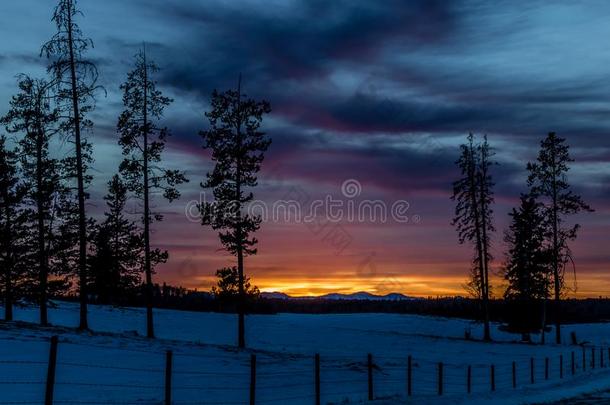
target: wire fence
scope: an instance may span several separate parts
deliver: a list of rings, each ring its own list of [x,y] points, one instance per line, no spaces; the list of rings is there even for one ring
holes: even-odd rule
[[[438,361],[410,356],[402,358],[365,354],[361,357],[335,356],[235,352],[202,354],[147,350],[61,341],[55,336],[50,339],[50,345],[41,345],[41,340],[30,340],[34,352],[25,357],[18,353],[0,360],[0,391],[3,397],[2,404],[232,404],[313,404],[353,402],[381,399],[391,400],[420,399],[456,395],[501,395],[527,388],[551,386],[581,376],[610,370],[610,347],[592,346],[563,346],[537,357],[515,355],[513,359],[487,363],[480,358],[470,364]]]

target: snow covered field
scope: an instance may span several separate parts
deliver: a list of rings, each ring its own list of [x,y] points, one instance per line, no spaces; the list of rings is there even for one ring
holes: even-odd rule
[[[158,404],[163,401],[165,350],[173,350],[172,395],[175,404],[247,404],[249,396],[250,354],[257,355],[256,404],[314,404],[314,353],[321,353],[321,397],[324,404],[367,403],[367,353],[373,354],[375,403],[387,404],[410,402],[418,404],[517,404],[547,401],[610,388],[610,324],[570,325],[564,327],[564,336],[575,330],[580,341],[586,340],[595,346],[596,368],[591,370],[591,347],[586,349],[586,371],[582,371],[582,351],[580,347],[548,345],[543,347],[516,343],[517,336],[493,329],[494,344],[463,340],[464,331],[470,327],[474,338],[480,338],[481,327],[468,321],[408,315],[380,314],[319,315],[288,314],[247,316],[247,340],[250,350],[241,352],[234,348],[236,319],[234,315],[155,310],[157,340],[150,341],[142,337],[145,332],[144,310],[90,306],[90,326],[96,333],[78,333],[71,329],[78,321],[78,305],[62,302],[50,312],[50,321],[56,326],[49,329],[18,323],[0,323],[0,403],[43,403],[50,335],[59,334],[59,342],[55,403]],[[16,320],[36,323],[37,308],[25,308],[16,310]],[[412,398],[408,399],[406,393],[407,358],[412,355]],[[443,396],[438,395],[438,364],[443,361]],[[470,364],[472,372],[472,394],[466,394],[467,368]],[[535,384],[530,384],[530,360],[534,358]],[[496,391],[491,392],[491,365],[494,365]],[[576,375],[571,374],[571,351],[575,351]],[[512,361],[516,366],[516,390],[512,385]],[[545,356],[549,359],[549,378],[545,381]],[[563,356],[563,380],[559,375],[559,356]],[[604,367],[600,367],[603,353]]]

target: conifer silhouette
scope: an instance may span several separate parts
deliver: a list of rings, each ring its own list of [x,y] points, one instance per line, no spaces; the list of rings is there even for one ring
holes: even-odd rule
[[[580,212],[592,212],[591,207],[585,203],[581,197],[573,192],[567,180],[567,174],[570,168],[569,164],[574,161],[569,155],[569,147],[564,139],[551,132],[540,144],[540,150],[536,162],[527,164],[527,168],[529,172],[528,183],[533,197],[543,204],[546,222],[546,236],[551,252],[551,266],[553,281],[553,290],[555,306],[555,329],[556,343],[561,343],[561,332],[560,307],[561,293],[565,286],[564,279],[564,267],[571,259],[571,252],[568,245],[569,241],[576,239],[580,224],[569,226],[565,223],[567,216],[576,214]]]
[[[171,134],[167,128],[158,126],[164,110],[172,101],[159,90],[153,76],[158,70],[157,64],[147,59],[145,47],[135,56],[135,68],[128,74],[126,82],[122,85],[124,110],[118,120],[117,128],[120,135],[119,142],[125,157],[120,166],[120,171],[125,179],[127,187],[143,202],[143,211],[142,222],[143,226],[144,268],[146,286],[147,334],[149,338],[154,337],[153,310],[153,284],[152,280],[153,262],[158,263],[167,259],[167,252],[151,251],[150,242],[150,227],[153,220],[160,221],[164,218],[161,214],[151,212],[150,203],[151,191],[162,190],[164,198],[170,202],[180,197],[177,186],[188,181],[183,171],[170,170],[160,166],[167,138]]]
[[[70,143],[74,145],[74,162],[70,163],[71,175],[76,179],[78,236],[78,267],[80,310],[79,329],[88,329],[87,306],[87,218],[85,208],[85,202],[88,197],[86,190],[87,179],[86,170],[91,160],[90,147],[83,133],[92,127],[92,122],[85,117],[94,108],[95,94],[99,88],[97,84],[98,72],[95,64],[85,58],[87,51],[94,46],[92,41],[84,36],[75,20],[77,16],[83,14],[76,8],[76,0],[59,0],[52,17],[57,30],[51,39],[43,45],[41,53],[49,59],[48,71],[52,74],[56,99],[62,121],[62,129]]]
[[[257,176],[264,158],[264,154],[271,142],[260,129],[264,115],[271,111],[268,101],[256,101],[241,93],[241,75],[236,89],[223,92],[214,91],[211,100],[211,111],[205,113],[211,128],[200,133],[204,141],[204,148],[212,151],[212,159],[215,163],[214,169],[208,173],[206,181],[200,185],[204,188],[212,188],[215,201],[202,203],[199,207],[202,215],[202,224],[210,226],[215,230],[219,230],[219,238],[225,249],[237,258],[237,269],[239,302],[238,307],[238,347],[245,348],[245,314],[246,297],[244,269],[244,256],[257,254],[256,245],[258,241],[251,235],[259,229],[262,217],[243,213],[244,205],[253,200],[253,193],[245,190],[257,186]]]
[[[493,194],[493,182],[489,170],[492,164],[493,152],[490,147],[486,136],[481,144],[475,144],[474,135],[468,134],[467,143],[460,145],[461,154],[456,163],[461,172],[462,177],[453,184],[453,194],[451,198],[456,202],[455,216],[452,222],[458,232],[458,237],[460,244],[468,242],[472,244],[475,252],[469,285],[470,289],[475,292],[482,303],[484,326],[484,340],[491,340],[489,320],[489,299],[490,295],[489,270],[489,264],[492,259],[490,251],[490,233],[494,231],[492,205],[494,201]]]

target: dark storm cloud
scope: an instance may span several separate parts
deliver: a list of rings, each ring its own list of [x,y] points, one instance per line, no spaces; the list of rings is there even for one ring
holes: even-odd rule
[[[240,71],[247,93],[271,100],[276,116],[282,117],[301,127],[358,134],[389,132],[398,134],[413,131],[443,133],[448,131],[465,133],[470,131],[497,133],[523,138],[523,142],[534,146],[540,137],[551,130],[577,137],[579,146],[592,145],[605,138],[609,127],[603,120],[590,118],[603,114],[598,103],[609,101],[603,75],[590,75],[577,81],[567,81],[552,74],[542,77],[515,76],[501,65],[491,73],[454,63],[440,64],[427,56],[474,39],[486,44],[495,41],[500,49],[512,46],[511,36],[493,38],[494,27],[476,19],[476,13],[492,13],[477,2],[391,2],[377,3],[345,1],[329,2],[295,2],[283,5],[271,4],[268,10],[249,4],[239,6],[223,3],[182,2],[148,3],[158,18],[180,27],[182,33],[170,43],[160,40],[150,46],[163,64],[161,82],[206,102],[212,89],[234,86]],[[411,89],[412,95],[378,94],[366,88],[339,88],[331,77],[337,70],[360,70],[373,67],[377,75],[393,82],[397,91]],[[468,11],[492,38],[484,38],[482,32],[472,33]],[[193,140],[200,126],[187,128],[178,132]],[[406,58],[399,59],[388,50],[403,52]],[[524,24],[516,24],[515,30],[524,29]],[[130,48],[137,44],[125,43],[124,48]],[[485,61],[486,55],[481,50],[480,58]]]
[[[159,13],[185,28],[183,41],[169,53],[186,55],[192,63],[173,66],[166,73],[165,79],[174,86],[190,90],[212,86],[216,83],[233,82],[238,72],[243,71],[250,81],[264,88],[267,84],[261,86],[260,80],[279,81],[323,77],[333,71],[338,63],[371,63],[387,45],[396,42],[406,46],[420,47],[446,39],[455,27],[455,16],[450,3],[439,1],[392,1],[382,2],[326,1],[317,0],[304,2],[293,2],[290,10],[280,6],[276,12],[271,4],[269,11],[245,7],[232,7],[225,4],[208,5],[196,2],[164,3],[158,6]]]
[[[164,64],[160,81],[205,103],[212,89],[232,87],[241,71],[245,89],[249,94],[270,99],[276,116],[287,123],[269,128],[274,141],[268,160],[272,165],[288,163],[288,175],[316,180],[356,177],[379,182],[384,188],[434,189],[446,192],[455,174],[456,143],[437,145],[434,153],[416,148],[389,148],[365,140],[356,148],[336,135],[341,133],[355,137],[368,137],[372,134],[393,134],[404,137],[411,133],[450,134],[489,133],[492,144],[502,141],[515,142],[534,148],[547,132],[555,131],[565,136],[584,159],[596,162],[609,160],[595,151],[608,142],[609,125],[604,118],[610,94],[603,70],[578,76],[578,69],[570,65],[568,55],[560,66],[552,63],[555,57],[542,47],[537,49],[533,39],[522,43],[521,32],[542,30],[544,34],[554,19],[545,17],[533,27],[510,16],[494,22],[512,9],[508,4],[497,10],[480,2],[394,1],[379,3],[347,1],[326,2],[314,1],[270,4],[269,9],[262,9],[254,2],[239,6],[221,3],[182,2],[153,3],[156,14],[182,28],[182,34],[168,44],[160,40],[150,46]],[[505,159],[495,172],[500,196],[514,196],[523,190],[525,157],[516,155],[517,159]],[[199,144],[197,132],[206,124],[201,110],[199,119],[173,120],[177,136],[186,147],[193,142]],[[494,53],[513,50],[542,55],[540,59],[504,60]],[[533,15],[543,7],[543,3],[532,3],[527,10]],[[449,60],[438,60],[438,54],[452,55]],[[349,74],[362,75],[355,80]],[[406,179],[405,173],[417,174]]]
[[[301,118],[317,124],[332,123],[333,129],[356,133],[385,132],[393,132],[400,133],[417,131],[432,132],[489,132],[531,136],[542,136],[550,130],[566,134],[605,137],[610,127],[606,122],[592,122],[590,116],[594,110],[577,111],[566,101],[560,106],[555,108],[539,101],[531,101],[532,97],[524,96],[520,100],[516,94],[512,100],[472,101],[468,103],[452,101],[430,101],[413,99],[379,98],[374,95],[358,93],[344,100],[339,100],[333,103],[312,106]],[[574,96],[579,101],[583,96]]]
[[[346,100],[332,105],[322,106],[322,111],[327,112],[334,121],[338,123],[341,130],[347,132],[395,132],[399,133],[417,131],[466,131],[480,127],[481,122],[490,122],[506,115],[506,111],[495,108],[483,108],[460,105],[445,105],[435,102],[401,100],[386,98],[379,98],[365,94],[356,94]]]

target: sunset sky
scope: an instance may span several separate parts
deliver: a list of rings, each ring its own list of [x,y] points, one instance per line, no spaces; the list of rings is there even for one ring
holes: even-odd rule
[[[539,141],[551,130],[568,139],[575,160],[568,180],[597,212],[573,218],[583,225],[579,238],[572,246],[578,274],[577,296],[610,296],[610,44],[610,2],[496,1],[435,1],[205,0],[79,0],[81,29],[96,43],[89,55],[97,64],[107,95],[100,93],[92,119],[96,125],[90,136],[95,156],[90,214],[102,213],[105,184],[116,171],[121,158],[115,124],[122,107],[119,89],[140,46],[146,41],[148,53],[162,69],[157,77],[159,88],[176,101],[166,111],[164,122],[173,132],[166,155],[168,166],[185,170],[191,181],[181,189],[183,198],[169,205],[156,198],[156,208],[167,216],[165,221],[154,225],[153,245],[170,250],[170,261],[157,269],[156,281],[209,290],[217,268],[233,264],[234,259],[222,251],[215,232],[187,218],[186,209],[201,198],[199,184],[212,165],[207,152],[202,150],[198,131],[208,126],[204,116],[213,89],[235,88],[240,71],[245,94],[270,101],[273,110],[263,124],[272,141],[254,196],[265,203],[298,196],[308,199],[379,200],[390,206],[399,199],[409,202],[409,222],[340,221],[319,229],[297,221],[265,221],[259,233],[259,255],[246,259],[246,272],[263,291],[281,291],[296,295],[365,291],[381,294],[396,292],[417,296],[463,295],[472,253],[470,247],[458,245],[456,233],[450,224],[454,209],[450,198],[458,147],[468,133],[487,134],[500,162],[493,170],[496,186],[494,270],[500,272],[504,255],[503,233],[507,226],[507,214],[525,188],[527,162],[536,158]],[[38,57],[41,46],[53,33],[51,0],[20,0],[0,3],[0,21],[4,34],[0,42],[0,115],[6,114],[18,72],[44,76],[46,61]],[[354,198],[345,198],[341,187],[347,180],[361,188]],[[338,225],[348,243],[338,246],[331,233]],[[502,280],[495,279],[495,294],[502,295]],[[568,285],[574,286],[573,276],[567,276]]]

